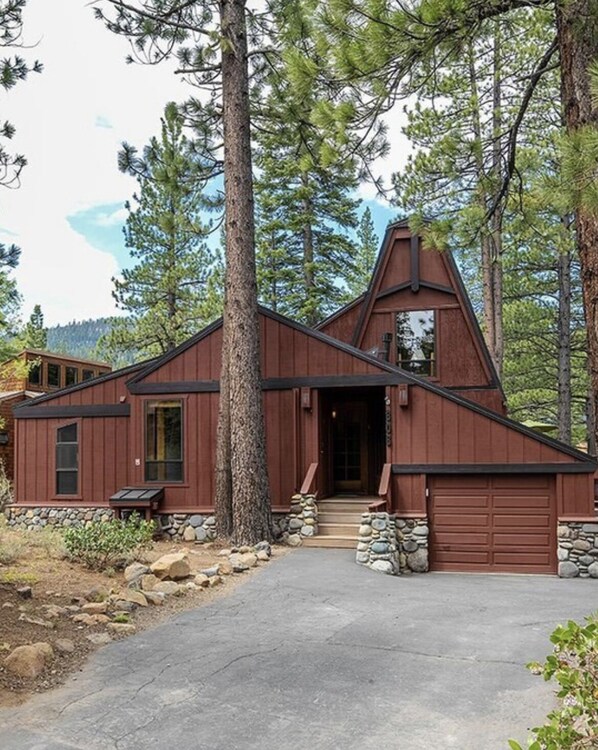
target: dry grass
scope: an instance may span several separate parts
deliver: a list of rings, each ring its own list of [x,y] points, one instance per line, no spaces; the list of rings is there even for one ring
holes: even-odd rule
[[[43,528],[35,532],[15,531],[7,526],[5,518],[0,515],[0,565],[6,566],[14,564],[24,557],[32,549],[41,551],[48,559],[57,560],[62,559],[67,555],[62,534],[55,530],[48,528]]]

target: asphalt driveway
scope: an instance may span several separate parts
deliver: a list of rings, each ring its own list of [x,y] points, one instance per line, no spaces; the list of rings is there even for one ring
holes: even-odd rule
[[[276,561],[224,599],[181,615],[168,624],[102,648],[84,670],[61,689],[35,698],[20,709],[0,710],[0,747],[4,750],[146,750],[387,750],[445,750],[507,750],[507,738],[526,739],[528,727],[540,722],[552,705],[552,690],[541,678],[530,675],[523,665],[529,660],[542,658],[549,649],[548,634],[559,621],[582,617],[598,605],[595,582],[541,577],[440,574],[393,578],[354,565],[352,551],[303,549]]]

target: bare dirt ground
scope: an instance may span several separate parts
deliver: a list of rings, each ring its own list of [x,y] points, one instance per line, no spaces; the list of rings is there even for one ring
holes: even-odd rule
[[[57,532],[47,533],[17,532],[0,527],[0,653],[0,707],[14,706],[24,702],[34,693],[44,691],[64,682],[69,674],[79,670],[92,652],[102,645],[93,640],[109,640],[105,624],[85,625],[71,620],[92,590],[97,590],[99,598],[127,589],[122,570],[105,573],[95,572],[65,558],[60,536]],[[137,631],[152,627],[172,617],[179,612],[206,604],[229,593],[270,562],[259,562],[257,566],[243,573],[221,576],[221,583],[215,587],[181,590],[178,595],[168,596],[161,606],[138,607],[129,616]],[[4,668],[4,659],[15,647],[40,641],[48,642],[54,647],[55,655],[42,674],[35,678],[19,678]],[[194,573],[221,563],[226,559],[217,553],[226,546],[219,542],[201,545],[186,543],[177,544],[169,540],[156,542],[152,549],[143,553],[140,561],[150,563],[169,552],[187,549],[191,568]],[[56,641],[72,641],[73,651],[66,652],[56,648]],[[25,598],[17,591],[24,586],[31,586],[31,598]],[[288,552],[285,548],[273,547],[273,558]],[[111,639],[127,636],[110,634]]]

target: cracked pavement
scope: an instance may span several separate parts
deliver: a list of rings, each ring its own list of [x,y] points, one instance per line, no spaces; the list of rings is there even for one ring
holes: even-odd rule
[[[392,578],[355,565],[352,550],[300,549],[275,561],[224,599],[185,613],[158,627],[104,647],[64,687],[35,697],[21,708],[0,711],[0,747],[4,750],[258,750],[354,750],[457,748],[461,750],[505,750],[508,737],[524,741],[529,727],[539,724],[553,705],[553,687],[524,669],[526,662],[544,657],[551,648],[547,637],[557,622],[583,618],[596,604],[594,582],[538,576],[501,576],[442,574]]]

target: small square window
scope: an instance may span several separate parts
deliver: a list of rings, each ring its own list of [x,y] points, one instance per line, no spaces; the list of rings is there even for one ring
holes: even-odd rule
[[[85,381],[91,379],[95,377],[95,371],[93,370],[87,369],[83,369],[82,374],[82,380]]]

